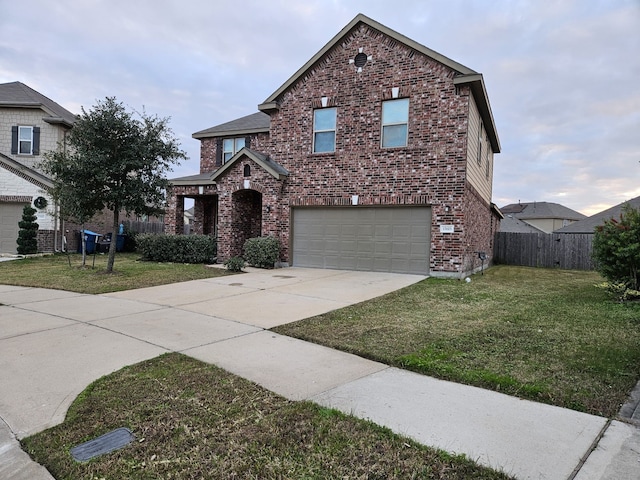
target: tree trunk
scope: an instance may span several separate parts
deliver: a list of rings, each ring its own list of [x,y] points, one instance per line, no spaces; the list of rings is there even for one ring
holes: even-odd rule
[[[109,250],[108,260],[106,269],[107,273],[112,273],[115,260],[115,256],[116,252],[118,235],[119,229],[119,209],[115,208],[113,216],[112,235]]]

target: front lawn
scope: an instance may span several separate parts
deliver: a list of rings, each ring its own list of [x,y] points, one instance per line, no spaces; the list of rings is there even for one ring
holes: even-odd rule
[[[219,479],[274,479],[278,478],[341,479],[383,478],[388,479],[507,479],[506,475],[479,466],[464,458],[422,446],[374,424],[307,402],[291,402],[250,382],[227,373],[220,369],[179,354],[167,354],[121,370],[93,383],[74,401],[63,424],[23,440],[23,447],[58,479]],[[128,427],[135,435],[135,441],[121,450],[81,463],[75,462],[69,452],[70,448],[119,427]]]
[[[640,376],[640,303],[620,304],[609,299],[604,292],[593,285],[603,281],[597,273],[507,266],[498,266],[473,277],[470,283],[454,280],[430,279],[380,298],[274,329],[279,333],[303,339],[432,376],[491,389],[517,396],[608,417],[615,415]]]
[[[81,293],[98,294],[219,276],[229,274],[226,270],[218,268],[210,268],[200,264],[162,263],[139,261],[140,255],[135,253],[117,253],[112,274],[106,274],[107,254],[88,255],[86,259],[86,267],[82,268],[82,254],[59,254],[0,262],[0,284],[59,289]]]

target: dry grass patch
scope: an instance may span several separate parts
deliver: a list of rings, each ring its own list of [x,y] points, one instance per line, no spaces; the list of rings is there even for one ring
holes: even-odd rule
[[[238,478],[245,479],[306,478],[311,479],[408,479],[504,479],[508,476],[478,466],[465,458],[427,448],[375,425],[308,402],[291,402],[252,383],[194,359],[177,354],[169,354],[127,368],[94,382],[73,404],[63,424],[23,440],[23,446],[34,459],[45,466],[58,479]],[[74,446],[121,426],[130,427],[136,438],[134,444],[84,463],[75,462],[68,451]]]
[[[506,393],[608,417],[615,415],[631,389],[640,377],[640,304],[621,304],[611,301],[604,292],[593,286],[602,281],[598,273],[500,266],[474,277],[471,283],[449,280],[430,279],[374,300],[295,323],[275,328],[277,332],[351,352],[375,360],[445,379],[492,389]]]

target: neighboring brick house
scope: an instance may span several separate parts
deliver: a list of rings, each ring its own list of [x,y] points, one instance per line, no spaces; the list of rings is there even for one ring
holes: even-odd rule
[[[184,198],[194,198],[194,220],[191,231],[218,236],[219,261],[241,254],[246,238],[271,235],[280,239],[282,265],[415,273],[459,278],[481,267],[480,251],[491,261],[493,237],[502,215],[492,202],[493,155],[501,150],[482,75],[360,14],[259,106],[259,112],[194,134],[201,142],[200,174],[174,179],[165,221],[166,233],[183,232]]]
[[[65,133],[72,127],[75,117],[72,113],[38,92],[19,82],[0,84],[0,254],[4,253],[15,254],[17,249],[18,223],[22,217],[23,206],[30,204],[37,209],[37,221],[39,225],[38,240],[39,251],[52,251],[61,245],[62,235],[59,228],[60,223],[57,218],[57,210],[48,192],[52,185],[51,179],[38,170],[37,166],[45,152],[57,148],[57,143],[64,138]]]

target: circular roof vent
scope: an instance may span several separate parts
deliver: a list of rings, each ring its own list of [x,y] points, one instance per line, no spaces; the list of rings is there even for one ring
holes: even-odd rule
[[[355,56],[354,61],[356,67],[360,68],[364,66],[366,64],[367,60],[367,56],[365,53],[361,52]]]

